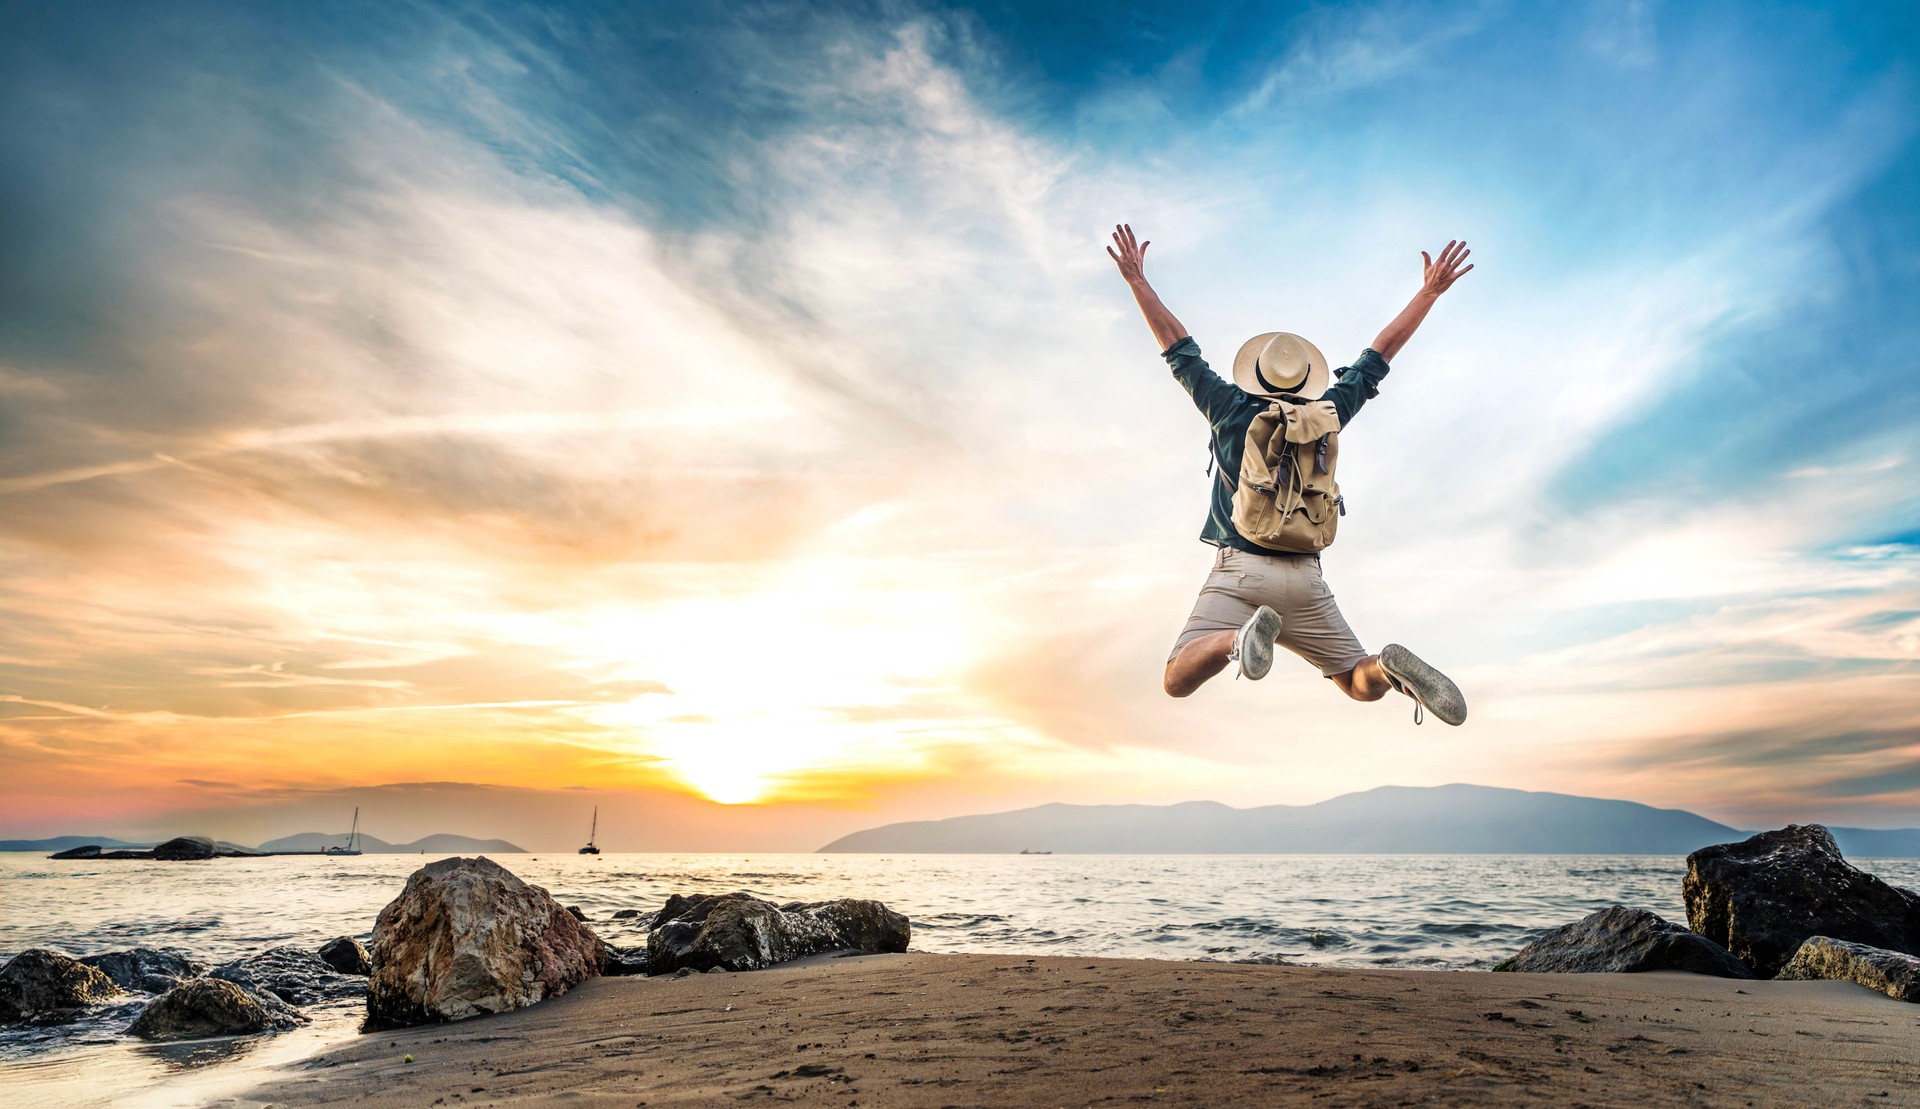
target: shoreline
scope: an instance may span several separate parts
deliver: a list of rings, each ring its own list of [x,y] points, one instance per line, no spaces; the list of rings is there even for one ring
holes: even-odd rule
[[[1341,968],[1102,958],[915,953],[815,959],[754,972],[591,980],[560,998],[494,1017],[364,1035],[258,1077],[263,1085],[213,1104],[232,1107],[340,1105],[371,1098],[389,1104],[495,1105],[540,1103],[560,1096],[583,1105],[689,1105],[759,1099],[853,1106],[1176,1104],[1389,1104],[1435,1099],[1458,1104],[1804,1105],[1812,1088],[1828,1103],[1900,1104],[1920,1100],[1920,1010],[1845,982],[1749,982],[1684,974],[1529,974]]]

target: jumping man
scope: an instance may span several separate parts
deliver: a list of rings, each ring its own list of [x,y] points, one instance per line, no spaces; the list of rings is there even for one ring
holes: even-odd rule
[[[1165,666],[1164,687],[1170,696],[1186,697],[1233,661],[1247,679],[1263,678],[1271,667],[1276,644],[1298,654],[1357,701],[1377,701],[1394,688],[1416,700],[1416,722],[1422,706],[1453,726],[1466,719],[1466,700],[1453,681],[1397,643],[1368,654],[1346,622],[1321,574],[1319,550],[1330,544],[1344,505],[1334,480],[1338,433],[1377,391],[1379,382],[1439,297],[1474,266],[1462,265],[1469,253],[1464,242],[1449,242],[1436,261],[1424,252],[1421,289],[1355,362],[1332,375],[1317,347],[1297,335],[1270,331],[1246,342],[1235,357],[1232,384],[1212,372],[1186,328],[1169,312],[1143,274],[1145,244],[1121,224],[1109,249],[1170,366],[1211,426],[1213,458],[1218,470],[1202,540],[1219,548],[1210,574]]]

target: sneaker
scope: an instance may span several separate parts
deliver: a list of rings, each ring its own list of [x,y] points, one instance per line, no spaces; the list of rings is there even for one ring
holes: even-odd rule
[[[1467,707],[1463,694],[1452,680],[1401,645],[1389,644],[1380,653],[1380,661],[1394,687],[1412,697],[1416,701],[1415,722],[1420,724],[1424,708],[1448,724],[1458,726],[1467,718]]]
[[[1239,662],[1239,674],[1251,680],[1261,679],[1271,670],[1274,654],[1274,645],[1281,628],[1281,617],[1271,608],[1263,605],[1259,607],[1246,624],[1238,631],[1229,660]]]

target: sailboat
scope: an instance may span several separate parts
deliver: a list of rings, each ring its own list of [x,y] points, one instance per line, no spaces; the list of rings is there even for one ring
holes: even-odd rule
[[[359,808],[355,807],[352,825],[346,846],[329,846],[323,849],[323,854],[334,856],[358,856],[362,854],[357,836],[357,827]]]
[[[601,852],[594,842],[597,837],[597,805],[593,813],[593,821],[588,843],[578,850],[578,854],[585,855],[599,855]]]

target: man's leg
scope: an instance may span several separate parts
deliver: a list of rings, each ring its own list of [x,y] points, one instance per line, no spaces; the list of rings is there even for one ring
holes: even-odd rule
[[[1331,675],[1331,680],[1346,694],[1357,701],[1370,702],[1379,700],[1392,688],[1392,684],[1380,662],[1378,655],[1368,655],[1349,671]]]
[[[1396,687],[1416,701],[1416,721],[1421,705],[1449,724],[1459,724],[1466,718],[1465,700],[1451,680],[1401,646],[1390,644],[1377,654],[1367,653],[1345,620],[1316,560],[1298,562],[1295,595],[1300,599],[1286,617],[1279,644],[1302,655],[1352,699],[1368,703],[1382,698]]]
[[[1163,680],[1165,691],[1173,697],[1186,697],[1227,666],[1237,632],[1234,629],[1209,633],[1186,644],[1167,663]]]
[[[1283,603],[1264,592],[1271,575],[1264,559],[1224,546],[1216,554],[1213,566],[1168,659],[1163,676],[1163,689],[1173,697],[1187,697],[1229,665],[1238,634],[1259,614],[1262,605]]]

